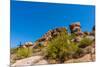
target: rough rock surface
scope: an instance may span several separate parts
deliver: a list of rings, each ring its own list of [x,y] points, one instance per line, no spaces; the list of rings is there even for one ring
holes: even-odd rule
[[[67,33],[67,29],[64,27],[58,27],[60,28],[56,28],[52,30],[50,30],[39,39],[35,42],[33,47],[35,47],[40,44],[44,44],[42,45],[47,46],[48,42],[49,41],[53,38],[60,34],[61,32],[66,33]]]
[[[88,62],[95,61],[95,54],[92,55],[92,59],[91,56],[91,54],[87,54],[82,57],[77,59],[71,59],[67,61],[63,62],[66,63],[75,63],[84,62]]]
[[[33,56],[31,57],[19,60],[15,61],[17,62],[11,65],[12,67],[15,66],[13,67],[18,67],[29,66],[39,64],[47,64],[49,63],[45,60],[44,60],[42,56]]]
[[[59,35],[59,33],[63,32],[67,32],[67,29],[64,27],[58,27],[60,28],[56,28],[52,30],[50,30],[45,34],[42,36],[43,37],[37,40],[39,42],[49,40],[58,35]]]

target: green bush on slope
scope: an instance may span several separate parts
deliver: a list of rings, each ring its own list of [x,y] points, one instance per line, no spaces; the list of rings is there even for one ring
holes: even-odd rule
[[[46,56],[48,59],[57,59],[61,62],[59,63],[63,63],[66,57],[69,57],[67,58],[72,57],[73,57],[73,56],[79,49],[77,45],[75,43],[71,42],[67,34],[63,33],[61,33],[61,34],[49,42],[48,47],[47,45]]]
[[[91,39],[84,37],[86,38],[84,38],[79,42],[79,46],[80,48],[84,48],[92,44],[93,41]]]
[[[12,54],[16,53],[17,49],[18,48],[11,48],[10,51],[11,55]]]
[[[28,57],[32,55],[32,49],[30,48],[19,48],[16,53],[18,58],[20,59]]]

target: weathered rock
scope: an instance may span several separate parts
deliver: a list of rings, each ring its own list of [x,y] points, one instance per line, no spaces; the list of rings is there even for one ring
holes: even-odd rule
[[[92,31],[95,31],[95,27],[94,25]]]
[[[80,22],[77,22],[70,25],[70,27],[71,33],[80,32],[81,30]]]
[[[59,33],[63,32],[67,32],[67,29],[64,27],[60,27],[62,28],[58,28],[51,30],[50,30],[45,34],[43,35],[45,36],[41,36],[43,37],[37,40],[38,41],[44,41],[49,40],[58,35],[59,35]]]
[[[37,65],[47,64],[49,63],[45,60],[41,60],[34,65]]]
[[[32,47],[35,47],[40,44],[44,44],[42,45],[47,46],[48,42],[49,41],[53,38],[57,36],[61,33],[64,32],[62,33],[67,33],[67,29],[64,27],[59,27],[61,28],[56,28],[52,30],[50,30],[39,39],[35,42],[37,43],[33,43],[36,44]]]
[[[91,33],[94,37],[95,35],[95,25],[92,30],[92,33]]]
[[[83,39],[81,37],[77,36],[77,37],[72,39],[71,41],[74,42],[79,42]]]
[[[93,36],[87,36],[85,37],[91,40],[94,40],[96,38]]]
[[[84,34],[88,36],[89,34],[90,36],[90,32],[84,32]]]
[[[64,62],[65,63],[77,63],[84,62],[88,62],[95,61],[95,57],[94,53],[91,57],[91,54],[88,54],[84,55],[84,56],[77,59],[70,59]]]
[[[15,67],[19,67],[30,66],[35,65],[48,64],[48,63],[45,59],[44,60],[42,56],[33,56],[28,58],[27,58],[19,60],[18,60],[13,64],[10,66]]]

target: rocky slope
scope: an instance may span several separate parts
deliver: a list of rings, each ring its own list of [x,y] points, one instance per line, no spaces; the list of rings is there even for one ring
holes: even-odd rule
[[[42,53],[41,55],[43,48],[45,49],[44,47],[48,45],[48,41],[50,41],[57,36],[61,34],[59,33],[66,33],[67,34],[68,33],[66,28],[64,27],[58,27],[60,28],[56,28],[52,30],[50,30],[46,33],[39,39],[34,42],[35,43],[29,42],[25,43],[22,47],[24,48],[31,47],[31,49],[36,50],[32,53],[35,54],[30,57],[22,59],[15,61],[15,63],[10,66],[14,66],[17,67],[22,66],[23,67],[23,64],[25,66],[29,66],[43,64],[50,64],[48,60],[46,59],[44,59],[44,55]],[[75,59],[76,58],[71,59],[73,58],[69,59],[67,59],[67,60],[63,62],[65,63],[69,63],[80,62],[95,61],[95,46],[94,48],[95,44],[96,43],[92,43],[94,44],[90,44],[93,46],[88,46],[84,48],[82,48],[83,52],[82,56]],[[72,39],[71,42],[77,43],[75,42],[79,43],[82,39],[84,36],[85,34],[86,36],[85,37],[90,39],[94,42],[95,42],[95,37],[96,36],[92,35],[86,33],[86,35],[84,32],[80,32],[80,25],[73,25],[75,26],[73,27],[72,25],[72,28],[73,30],[77,28],[77,26],[78,26],[79,30],[79,32],[74,34],[80,34],[75,36],[77,36],[77,37]],[[43,45],[43,47],[42,49],[40,48],[42,47],[38,48],[38,46]],[[72,35],[70,34],[72,33],[68,34],[68,35]],[[17,57],[14,55],[13,55],[13,56]],[[77,31],[76,29],[75,32]],[[57,45],[58,47],[58,44]]]
[[[36,41],[33,46],[34,47],[36,47],[40,44],[46,46],[47,46],[48,42],[49,41],[53,38],[54,38],[60,34],[61,33],[67,33],[67,29],[64,27],[58,27],[60,28],[56,28],[52,30],[50,30],[43,35],[40,39],[36,40]]]
[[[23,66],[21,67],[26,66],[39,65],[45,64],[49,64],[47,60],[43,59],[43,56],[33,56],[31,57],[19,60],[15,61],[17,62],[10,66],[16,67],[18,67],[21,66],[19,67]],[[95,61],[95,54],[92,55],[92,59],[91,56],[91,54],[87,54],[79,58],[75,59],[70,59],[64,62],[65,63],[74,63],[87,62]]]
[[[17,62],[12,65],[13,66],[17,66],[15,67],[23,66],[28,66],[35,65],[39,64],[37,65],[42,64],[47,64],[49,63],[45,60],[44,60],[42,56],[33,56],[31,57],[19,60],[15,61]]]

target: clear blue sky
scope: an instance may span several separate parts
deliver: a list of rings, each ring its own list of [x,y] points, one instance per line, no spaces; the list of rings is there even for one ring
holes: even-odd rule
[[[24,43],[27,41],[31,41],[33,42],[39,38],[45,33],[49,30],[54,28],[57,27],[66,27],[68,28],[71,23],[79,21],[80,22],[81,22],[82,31],[91,31],[93,26],[95,25],[95,7],[90,5],[80,5],[64,4],[45,3],[37,2],[29,2],[15,1],[11,1],[11,47],[15,47],[19,44],[20,40],[23,44]]]

